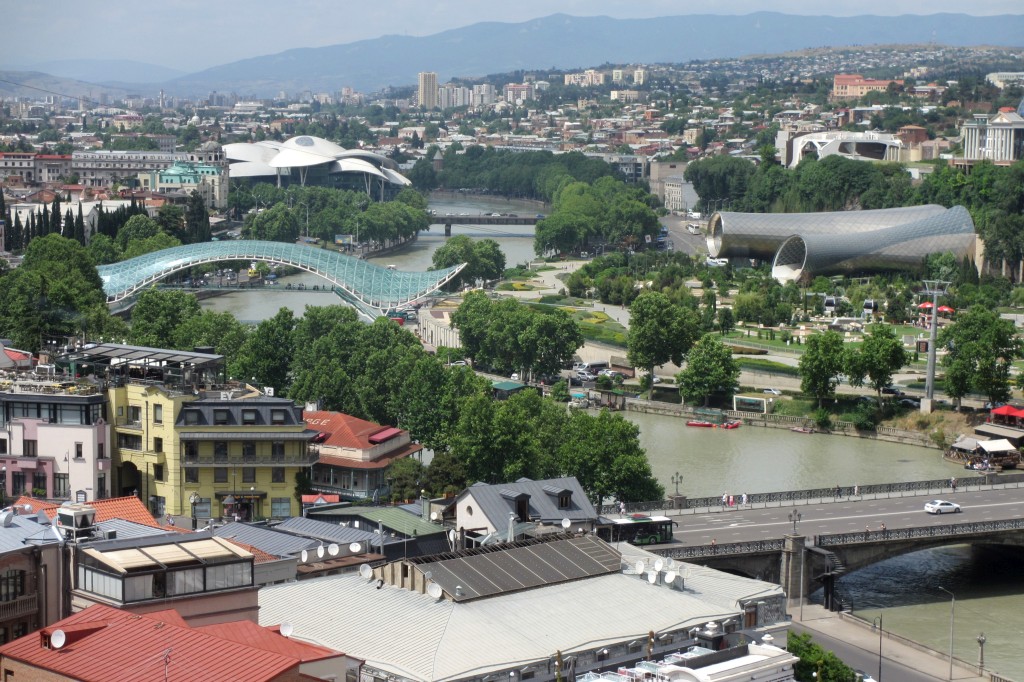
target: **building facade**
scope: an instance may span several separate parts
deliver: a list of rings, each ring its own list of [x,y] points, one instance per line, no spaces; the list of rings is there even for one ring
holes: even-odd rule
[[[1024,117],[1018,112],[1003,110],[994,115],[977,114],[970,120],[965,122],[962,127],[964,159],[969,161],[1014,162],[1024,158]]]
[[[835,74],[831,96],[832,100],[853,100],[858,99],[872,91],[885,92],[890,85],[903,86],[904,81],[899,79],[878,79],[866,78],[859,74]]]
[[[138,173],[137,178],[138,186],[144,190],[164,193],[177,192],[188,194],[197,190],[208,207],[218,209],[227,207],[228,186],[226,173],[218,166],[188,162],[177,161],[167,169]]]
[[[437,72],[420,72],[418,75],[418,103],[420,107],[428,111],[437,108],[438,104],[438,93]]]

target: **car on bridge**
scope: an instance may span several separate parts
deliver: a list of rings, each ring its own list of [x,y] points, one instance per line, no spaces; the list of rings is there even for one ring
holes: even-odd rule
[[[962,511],[961,507],[959,504],[948,501],[935,499],[927,502],[924,506],[924,510],[928,513],[933,514],[954,513],[958,513]]]

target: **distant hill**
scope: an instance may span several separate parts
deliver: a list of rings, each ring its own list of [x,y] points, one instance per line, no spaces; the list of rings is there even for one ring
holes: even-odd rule
[[[185,71],[178,70],[152,64],[128,60],[78,59],[55,61],[31,65],[29,70],[42,72],[64,78],[97,83],[130,83],[135,84],[158,83],[186,75]]]
[[[606,17],[576,17],[558,14],[521,23],[485,22],[424,37],[390,36],[327,47],[294,49],[222,65],[167,81],[161,85],[172,94],[200,94],[215,90],[243,95],[271,96],[282,90],[292,93],[304,89],[330,92],[348,86],[367,93],[390,85],[413,85],[419,71],[437,71],[441,82],[453,76],[478,76],[524,69],[566,69],[589,67],[604,63],[659,63],[779,53],[813,47],[888,44],[933,43],[956,46],[987,45],[1016,47],[1024,45],[1024,15],[974,17],[966,15],[815,17],[763,12],[742,16],[691,15],[645,19],[614,19]]]
[[[0,97],[30,97],[38,100],[49,94],[55,94],[73,97],[85,97],[94,101],[104,92],[113,97],[120,97],[127,94],[127,89],[84,82],[68,78],[63,78],[44,73],[29,71],[0,71]]]

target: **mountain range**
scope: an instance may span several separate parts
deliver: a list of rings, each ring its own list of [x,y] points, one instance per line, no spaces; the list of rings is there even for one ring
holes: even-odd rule
[[[298,48],[221,65],[191,74],[158,80],[159,67],[149,68],[145,84],[123,77],[134,70],[122,66],[116,78],[104,79],[105,86],[149,93],[158,87],[173,95],[202,95],[214,90],[261,97],[304,90],[333,92],[347,86],[365,92],[415,83],[418,71],[437,71],[441,83],[452,77],[468,77],[522,70],[587,68],[602,64],[680,63],[698,59],[732,58],[763,54],[775,54],[807,48],[889,44],[991,45],[1011,47],[1024,46],[1024,15],[976,16],[957,14],[833,17],[760,12],[741,16],[692,15],[642,19],[615,19],[607,17],[580,17],[558,14],[519,23],[484,22],[423,37],[389,36],[317,48]],[[74,76],[80,79],[89,74],[89,60],[82,60]]]

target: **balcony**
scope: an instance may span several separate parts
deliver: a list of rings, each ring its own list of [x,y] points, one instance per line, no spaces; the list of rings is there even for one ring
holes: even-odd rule
[[[141,420],[122,416],[120,417],[116,417],[114,423],[115,427],[127,429],[137,430],[141,431],[142,429]]]
[[[263,455],[246,457],[239,455],[225,457],[206,454],[197,456],[184,456],[182,462],[188,466],[212,467],[259,466],[307,466],[317,462],[319,456],[318,452],[312,449],[305,449],[301,453],[280,455],[267,454]]]
[[[20,618],[38,612],[38,607],[37,596],[33,594],[19,597],[11,601],[4,602],[0,602],[0,621],[7,621],[13,619]]]

